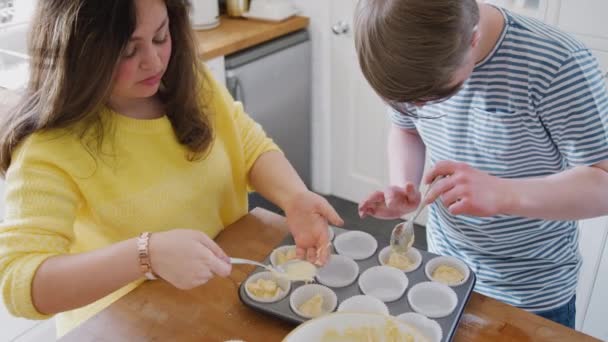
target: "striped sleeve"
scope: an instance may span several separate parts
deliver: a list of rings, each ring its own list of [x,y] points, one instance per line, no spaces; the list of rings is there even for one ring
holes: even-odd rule
[[[413,119],[412,118],[402,114],[397,111],[396,110],[389,106],[388,109],[388,114],[391,122],[396,126],[403,129],[416,129],[416,127]]]
[[[608,159],[608,92],[605,81],[596,60],[589,50],[584,49],[575,52],[562,64],[539,105],[538,113],[551,138],[570,166],[592,165]]]

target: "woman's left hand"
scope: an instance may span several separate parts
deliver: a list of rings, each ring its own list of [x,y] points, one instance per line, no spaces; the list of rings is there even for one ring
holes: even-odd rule
[[[492,216],[505,213],[513,198],[510,194],[506,179],[493,176],[472,167],[465,163],[449,161],[440,161],[425,175],[424,182],[430,184],[438,175],[446,177],[437,181],[430,190],[425,200],[427,205],[439,198],[452,215],[467,215],[483,217]]]
[[[343,221],[326,199],[310,191],[305,191],[294,196],[289,202],[284,209],[286,215],[289,228],[294,238],[297,247],[296,250],[298,258],[307,260],[312,263],[319,265],[325,264],[328,258],[330,249],[328,227],[328,222],[334,225],[339,226],[343,225]]]

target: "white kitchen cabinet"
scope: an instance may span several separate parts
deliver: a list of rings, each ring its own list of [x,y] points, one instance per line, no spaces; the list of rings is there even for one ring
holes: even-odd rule
[[[594,55],[598,58],[598,61],[604,73],[606,79],[607,77],[608,79],[608,51],[593,50]]]
[[[604,0],[553,0],[548,2],[547,13],[547,18],[548,22],[571,34],[584,43],[589,47],[597,58],[604,72],[608,77],[608,26],[605,22],[608,11],[608,1]]]
[[[225,61],[224,56],[220,56],[206,61],[204,62],[215,79],[221,84],[225,86],[226,84]]]
[[[54,319],[46,321],[33,321],[14,317],[9,314],[1,301],[0,302],[0,341],[17,341],[21,342],[48,341],[55,341],[56,337]]]
[[[602,0],[562,0],[558,1],[552,1],[554,6],[559,6],[557,20],[554,24],[565,31],[582,36],[595,37],[606,40],[608,39],[608,27],[605,23],[608,10],[608,1]]]
[[[608,313],[608,257],[608,247],[605,242],[604,245],[603,252],[596,272],[597,276],[595,279],[593,286],[593,290],[590,297],[585,319],[581,330],[602,340],[608,340],[608,323],[606,325]]]
[[[333,131],[331,124],[331,61],[331,34],[330,1],[322,0],[292,0],[301,12],[301,14],[310,18],[310,23],[308,27],[308,31],[311,37],[312,49],[312,114],[311,134],[312,142],[311,150],[312,178],[312,189],[321,193],[332,193],[331,184],[332,168],[331,149],[329,148],[333,143],[332,135]]]
[[[33,328],[26,331],[13,340],[15,342],[53,342],[57,340],[56,335],[56,331],[54,319],[45,321],[37,322],[37,325]]]
[[[605,296],[608,285],[605,278],[601,287],[600,282],[601,273],[608,272],[608,261],[605,254],[608,249],[608,216],[596,218],[581,221],[579,230],[580,234],[579,245],[583,263],[579,275],[579,280],[577,288],[577,299],[576,306],[577,310],[576,325],[577,329],[603,339],[608,339],[608,335],[604,329],[604,335],[597,335],[601,328],[596,323],[599,319],[604,320],[608,311],[598,316],[598,306],[605,310],[608,304],[608,298]],[[605,297],[601,297],[600,291]]]
[[[330,146],[332,159],[332,192],[338,196],[356,202],[361,200],[372,192],[384,188],[388,182],[387,139],[389,124],[386,114],[386,106],[371,88],[360,70],[353,39],[353,19],[355,0],[335,0],[330,2],[331,26],[332,35],[330,36],[331,46],[331,112],[332,142]]]
[[[508,8],[514,12],[541,20],[546,20],[547,8],[549,0],[485,0],[484,2],[492,4],[501,7]]]

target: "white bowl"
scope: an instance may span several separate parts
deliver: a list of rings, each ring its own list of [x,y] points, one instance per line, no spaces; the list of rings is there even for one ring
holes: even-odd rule
[[[322,315],[333,312],[337,306],[337,297],[334,291],[325,286],[317,284],[307,284],[301,286],[294,290],[290,297],[290,306],[293,311],[300,316],[309,319],[314,317],[307,315],[299,310],[300,306],[317,294],[321,295],[323,299],[322,308]]]
[[[358,283],[361,290],[364,294],[372,296],[384,302],[392,302],[402,297],[407,287],[409,282],[405,273],[393,267],[385,266],[375,266],[366,270],[360,275]]]
[[[436,282],[423,282],[417,284],[410,289],[407,295],[408,301],[413,310],[421,314],[430,318],[438,318],[447,316],[451,314],[457,306],[458,300],[457,296],[453,289],[444,284]]]
[[[426,263],[425,270],[426,275],[428,279],[445,284],[449,286],[455,287],[463,284],[469,279],[470,275],[470,270],[466,264],[462,261],[454,257],[448,256],[439,256],[430,260]],[[435,279],[432,275],[436,268],[442,265],[452,267],[459,271],[464,277],[461,281],[452,283],[446,283]]]
[[[325,334],[330,331],[334,331],[340,334],[344,334],[347,329],[356,329],[371,328],[380,333],[380,341],[387,341],[389,336],[385,336],[385,329],[389,321],[394,323],[400,334],[411,334],[415,341],[423,341],[424,337],[419,332],[402,322],[392,317],[378,314],[341,312],[339,313],[333,313],[304,323],[300,325],[287,335],[283,342],[299,342],[322,341]]]
[[[349,312],[370,313],[374,313],[386,315],[389,315],[389,310],[385,303],[378,299],[374,297],[366,295],[356,295],[345,300],[340,304],[337,311],[340,312]]]
[[[401,270],[407,272],[411,272],[415,270],[420,266],[422,262],[422,258],[421,254],[417,249],[413,248],[409,248],[405,255],[412,263],[411,267]],[[391,246],[386,246],[388,247],[383,248],[378,255],[378,260],[381,265],[387,265],[388,260],[391,252]]]
[[[375,252],[377,248],[377,241],[371,234],[360,231],[350,231],[337,235],[334,241],[334,247],[339,254],[347,256],[355,260],[362,260],[371,257]]]
[[[293,249],[295,252],[296,246],[294,245],[284,245],[286,246],[281,246],[274,249],[271,254],[270,257],[270,261],[273,267],[275,267],[279,266],[277,258],[277,254],[278,252],[285,253],[290,250]]]
[[[288,280],[281,278],[275,278],[273,274],[267,270],[262,272],[255,273],[248,277],[245,283],[245,291],[248,297],[255,301],[263,303],[271,303],[276,302],[286,297],[289,292],[291,288],[291,284]],[[254,295],[250,292],[247,286],[248,284],[256,282],[259,279],[274,280],[281,289],[281,293],[277,296],[270,298],[261,298]]]
[[[317,270],[316,278],[318,282],[324,285],[335,288],[344,287],[353,283],[356,279],[359,273],[359,266],[355,261],[345,256],[332,254],[330,257],[328,262],[322,267]]]
[[[407,324],[412,326],[425,336],[429,342],[440,342],[443,336],[443,332],[441,327],[437,321],[428,318],[418,313],[413,312],[409,312],[397,316],[396,318],[401,321]]]

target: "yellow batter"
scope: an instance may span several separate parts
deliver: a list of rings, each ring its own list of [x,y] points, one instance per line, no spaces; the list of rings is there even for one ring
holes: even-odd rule
[[[324,313],[322,308],[323,302],[323,297],[319,294],[317,294],[305,302],[298,308],[301,313],[309,317],[317,317]]]
[[[287,279],[291,281],[299,281],[312,282],[316,274],[317,270],[316,266],[309,262],[300,260],[296,260],[282,265],[284,272],[278,271],[280,270],[273,269],[272,272],[275,277],[279,277]]]
[[[296,259],[296,250],[295,248],[291,248],[284,252],[280,251],[276,251],[276,259],[277,265],[281,265],[291,260]]]
[[[447,285],[452,285],[456,284],[460,282],[464,279],[464,275],[457,269],[453,267],[445,265],[441,265],[433,271],[432,276],[433,280],[443,283]]]
[[[405,270],[409,269],[414,266],[414,263],[406,256],[400,253],[395,252],[391,250],[388,261],[386,264],[393,267],[397,268],[401,270]]]
[[[247,286],[248,291],[254,296],[258,298],[266,299],[275,298],[281,294],[282,290],[274,280],[268,279],[259,279],[255,282],[250,282]]]
[[[364,326],[356,328],[348,328],[341,334],[334,330],[328,330],[323,336],[321,341],[324,342],[384,342],[382,341],[391,342],[417,342],[412,335],[400,332],[398,327],[392,320],[388,320],[384,327],[378,327]]]

